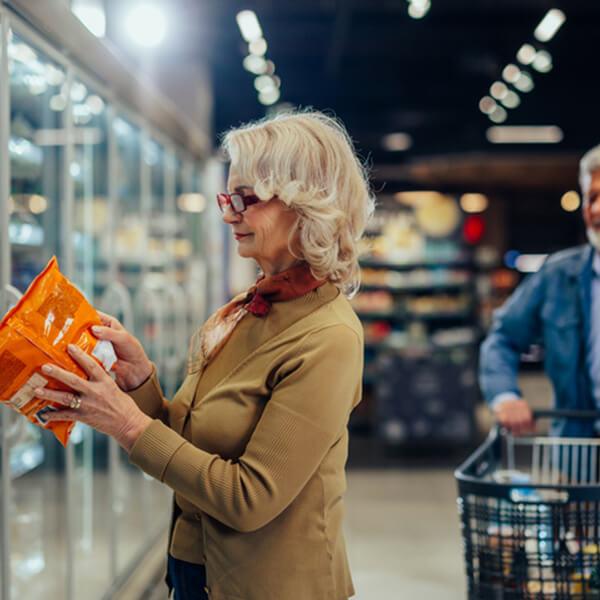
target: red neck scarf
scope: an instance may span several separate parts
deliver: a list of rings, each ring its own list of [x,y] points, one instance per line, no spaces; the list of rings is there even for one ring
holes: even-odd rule
[[[275,275],[269,276],[261,275],[256,282],[245,294],[238,296],[215,312],[192,338],[188,358],[188,373],[194,373],[205,368],[224,346],[237,325],[246,314],[250,313],[259,318],[267,316],[274,302],[285,302],[302,296],[314,290],[324,284],[327,280],[318,280],[314,278],[307,263],[303,262]]]

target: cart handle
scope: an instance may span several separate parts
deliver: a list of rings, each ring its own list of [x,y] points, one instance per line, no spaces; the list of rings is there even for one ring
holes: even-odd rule
[[[600,420],[600,410],[564,409],[537,409],[532,411],[534,419],[548,418],[582,419],[580,420],[596,419]]]

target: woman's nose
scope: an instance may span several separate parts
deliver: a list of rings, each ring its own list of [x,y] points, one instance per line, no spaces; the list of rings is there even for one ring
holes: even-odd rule
[[[225,224],[231,224],[238,223],[242,220],[242,215],[233,211],[230,206],[225,206],[223,212],[222,219]]]

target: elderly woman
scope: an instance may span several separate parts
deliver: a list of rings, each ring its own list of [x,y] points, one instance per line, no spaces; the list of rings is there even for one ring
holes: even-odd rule
[[[316,111],[282,115],[231,131],[224,137],[224,148],[231,161],[227,193],[217,196],[224,222],[231,226],[241,256],[255,259],[263,272],[253,287],[217,311],[191,340],[188,375],[170,403],[163,397],[154,368],[137,340],[113,318],[103,315],[104,327],[96,327],[97,338],[113,341],[119,360],[115,367],[116,382],[77,347],[69,350],[90,378],[85,380],[49,364],[47,373],[71,387],[77,394],[38,390],[40,396],[68,406],[50,418],[79,420],[115,438],[129,454],[130,461],[175,491],[170,538],[168,579],[177,600],[209,598],[215,600],[345,600],[354,594],[342,533],[349,413],[360,400],[363,359],[363,330],[347,299],[359,286],[357,246],[373,207],[365,172],[342,125]]]

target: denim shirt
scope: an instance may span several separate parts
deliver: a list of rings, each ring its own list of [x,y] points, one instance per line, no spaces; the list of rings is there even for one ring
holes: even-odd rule
[[[479,381],[485,400],[490,404],[500,394],[509,392],[522,396],[518,384],[518,371],[521,354],[533,343],[541,344],[545,349],[544,369],[552,383],[555,407],[563,409],[596,409],[590,376],[588,353],[591,326],[590,317],[593,249],[589,244],[559,252],[549,257],[538,272],[528,277],[517,289],[502,307],[495,312],[493,326],[481,348]],[[552,435],[581,437],[595,435],[594,423],[590,421],[559,421],[553,424]]]

